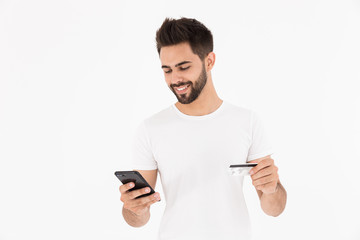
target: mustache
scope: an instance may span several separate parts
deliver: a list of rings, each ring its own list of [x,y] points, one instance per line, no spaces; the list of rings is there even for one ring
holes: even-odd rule
[[[192,82],[188,81],[189,82],[185,82],[180,84],[172,84],[169,86],[173,88],[176,87],[185,86],[189,84],[192,85]]]

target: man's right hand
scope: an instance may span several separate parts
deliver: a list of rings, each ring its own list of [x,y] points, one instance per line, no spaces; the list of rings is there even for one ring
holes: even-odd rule
[[[154,203],[159,201],[160,199],[160,194],[157,192],[148,196],[135,199],[137,197],[141,195],[146,194],[150,192],[150,188],[146,187],[144,188],[131,191],[128,190],[132,188],[136,185],[132,182],[129,183],[121,185],[119,189],[121,194],[120,200],[124,203],[124,208],[130,211],[139,216],[149,211],[150,206]]]

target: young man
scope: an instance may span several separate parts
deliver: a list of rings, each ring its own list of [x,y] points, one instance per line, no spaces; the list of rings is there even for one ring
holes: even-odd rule
[[[154,189],[159,171],[166,201],[166,206],[159,232],[159,239],[232,239],[250,239],[250,222],[242,190],[243,176],[231,176],[228,172],[229,165],[250,162],[259,163],[252,169],[251,178],[259,197],[262,209],[267,215],[278,216],[283,212],[286,202],[286,192],[279,180],[278,171],[271,156],[273,152],[260,119],[254,111],[233,105],[219,98],[214,87],[211,74],[215,61],[212,34],[203,24],[194,19],[181,18],[177,20],[166,18],[156,35],[157,46],[167,85],[177,98],[178,102],[144,120],[139,127],[134,143],[133,156],[134,169],[140,172]],[[146,197],[136,199],[134,198],[147,192],[147,188],[129,191],[135,184],[129,183],[120,187],[124,218],[129,225],[136,227],[144,226],[150,218],[150,206],[161,199],[158,192]]]

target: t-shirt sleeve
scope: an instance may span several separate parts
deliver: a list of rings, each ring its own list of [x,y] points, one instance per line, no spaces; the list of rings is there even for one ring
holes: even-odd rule
[[[132,144],[132,161],[131,166],[132,164],[133,169],[140,170],[152,170],[157,169],[157,163],[154,157],[149,136],[146,128],[145,121],[142,121],[140,125],[138,127],[134,136]]]
[[[251,125],[252,139],[248,154],[247,161],[251,161],[260,158],[273,154],[273,148],[270,142],[266,131],[263,122],[258,113],[252,111],[251,118]]]

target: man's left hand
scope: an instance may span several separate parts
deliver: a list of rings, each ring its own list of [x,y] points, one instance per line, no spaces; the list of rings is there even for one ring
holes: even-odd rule
[[[267,158],[252,160],[254,161],[249,161],[249,163],[258,163],[258,165],[252,168],[250,172],[251,178],[252,178],[252,182],[256,189],[261,191],[266,194],[276,193],[275,192],[277,191],[279,180],[278,169],[279,168],[274,165],[274,161],[272,158],[268,157]]]

